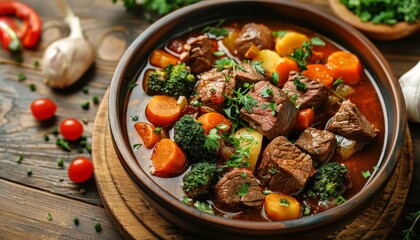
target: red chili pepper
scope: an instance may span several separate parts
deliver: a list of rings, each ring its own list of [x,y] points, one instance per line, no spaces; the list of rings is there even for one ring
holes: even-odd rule
[[[12,18],[8,17],[0,17],[0,39],[2,43],[4,49],[8,49],[13,52],[17,51],[21,49],[21,43],[19,37],[18,37],[16,32],[19,28],[16,22]]]
[[[15,31],[17,35],[20,39],[24,47],[30,48],[34,47],[37,43],[40,37],[42,28],[42,24],[41,20],[39,16],[34,9],[27,5],[23,3],[15,1],[0,1],[0,16],[7,15],[13,15],[21,19],[22,23],[21,28]],[[5,30],[0,30],[1,31]]]

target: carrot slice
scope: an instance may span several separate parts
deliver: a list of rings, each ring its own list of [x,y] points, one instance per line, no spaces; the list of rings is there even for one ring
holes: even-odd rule
[[[223,131],[227,131],[229,130],[231,126],[231,122],[227,119],[221,114],[216,112],[208,112],[210,113],[206,113],[199,117],[197,121],[202,123],[202,127],[205,131],[206,134],[208,134],[211,129],[217,127],[217,125],[222,124],[224,124],[228,127],[225,129],[223,129]]]
[[[154,149],[152,154],[151,159],[154,169],[152,173],[153,174],[160,177],[171,177],[175,175],[180,172],[183,168],[186,162],[186,158],[184,154],[180,148],[179,148],[175,142],[169,139],[163,139],[157,143]]]
[[[260,50],[257,46],[252,43],[251,45],[245,54],[244,57],[248,59],[252,59],[258,55],[258,53]]]
[[[155,66],[159,67],[163,69],[164,68],[168,65],[171,64],[176,65],[178,62],[178,58],[165,51],[160,49],[155,49],[157,50],[153,51],[150,61],[151,64]]]
[[[314,121],[315,113],[313,109],[311,108],[306,108],[299,110],[295,127],[295,130],[299,131],[303,131],[304,130],[312,125]]]
[[[154,147],[156,143],[160,141],[160,135],[155,131],[156,129],[157,128],[153,125],[148,123],[142,122],[136,122],[134,126],[137,132],[140,136],[142,139],[145,146],[149,149],[153,148]]]
[[[305,76],[316,79],[323,83],[326,86],[331,87],[334,81],[334,79],[332,75],[330,74],[328,69],[325,65],[321,64],[309,64],[311,65],[307,65],[307,70],[305,70],[301,73]]]
[[[287,57],[284,57],[280,59],[275,65],[272,72],[276,71],[277,72],[279,77],[278,80],[278,87],[283,87],[283,85],[287,82],[290,70],[291,71],[299,71],[299,68],[295,60],[292,59]]]
[[[153,96],[146,107],[146,116],[149,121],[153,124],[157,126],[161,126],[166,127],[170,126],[176,122],[180,118],[181,110],[178,105],[176,100],[171,97],[163,95],[157,95]]]
[[[342,51],[338,51],[333,53],[328,57],[327,62],[327,66],[330,71],[330,74],[336,79],[341,77],[344,83],[351,85],[358,83],[361,79],[362,75],[362,65],[357,56],[351,53]]]

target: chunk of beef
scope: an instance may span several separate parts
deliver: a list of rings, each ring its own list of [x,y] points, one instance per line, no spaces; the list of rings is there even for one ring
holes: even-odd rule
[[[337,141],[334,134],[330,132],[325,130],[321,130],[314,128],[309,128],[305,129],[295,143],[295,145],[305,152],[309,154],[313,159],[323,164],[331,157],[337,145]]]
[[[216,69],[212,69],[212,70],[202,73],[200,77],[200,80],[196,86],[195,90],[196,96],[193,100],[200,100],[204,106],[207,106],[217,111],[223,107],[224,95],[231,97],[233,93],[235,85],[235,81],[234,77],[227,77],[232,73],[228,70],[218,71]]]
[[[253,175],[251,171],[244,169],[235,169],[225,175],[216,183],[215,188],[215,204],[222,208],[234,209],[238,209],[242,206],[255,207],[261,207],[265,198],[262,192],[262,190],[257,179]]]
[[[201,35],[188,42],[184,46],[184,51],[180,57],[180,62],[185,62],[191,68],[191,72],[197,74],[212,69],[212,59],[213,61],[212,50],[214,45],[207,35]]]
[[[262,24],[253,23],[249,23],[244,25],[241,31],[235,41],[236,48],[238,56],[243,57],[250,47],[253,44],[261,50],[264,49],[271,49],[273,42],[272,34],[272,30],[266,26]]]
[[[245,63],[241,63],[235,72],[235,77],[236,83],[241,85],[244,83],[255,83],[260,81],[264,81],[265,79],[264,75],[263,75],[256,70],[251,64]]]
[[[345,100],[341,105],[338,111],[331,119],[327,124],[326,129],[330,131],[343,136],[347,138],[362,142],[366,142],[370,141],[375,138],[379,130],[367,120],[363,114],[359,110],[356,105],[349,100]]]
[[[318,106],[327,99],[328,95],[328,90],[326,86],[321,82],[303,75],[298,72],[293,71],[289,73],[289,79],[285,84],[282,90],[287,93],[289,97],[291,97],[296,94],[296,99],[295,104],[301,108],[309,108]],[[304,90],[296,86],[297,85],[305,86]]]
[[[240,111],[243,119],[248,122],[251,127],[256,129],[269,139],[272,139],[280,135],[285,135],[294,129],[296,122],[298,111],[284,92],[267,81],[260,81],[254,85],[248,94],[250,99],[255,103],[248,107],[243,107]]]
[[[264,181],[270,190],[288,194],[296,193],[303,189],[313,170],[312,163],[312,159],[309,155],[304,153],[291,143],[283,136],[279,136],[271,141],[264,150],[261,156],[262,156],[261,162],[257,170],[256,176]]]

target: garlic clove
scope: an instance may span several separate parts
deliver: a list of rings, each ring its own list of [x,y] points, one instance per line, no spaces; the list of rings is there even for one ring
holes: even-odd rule
[[[415,122],[420,123],[420,60],[414,67],[405,73],[400,77],[399,81],[404,97],[406,105],[407,111],[408,120]]]
[[[46,77],[44,83],[53,88],[65,88],[75,83],[87,70],[92,64],[94,60],[94,52],[92,47],[86,39],[82,38],[78,38],[66,37],[67,38],[60,39],[54,42],[46,49],[42,60],[43,72]]]

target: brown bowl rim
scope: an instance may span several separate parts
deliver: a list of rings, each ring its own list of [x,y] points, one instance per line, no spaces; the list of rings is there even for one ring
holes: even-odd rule
[[[367,203],[382,189],[391,176],[395,169],[405,137],[406,116],[404,103],[400,87],[389,65],[381,53],[366,37],[346,23],[309,6],[298,3],[281,0],[227,0],[223,1],[203,1],[178,10],[162,18],[153,24],[134,40],[122,57],[116,69],[110,86],[109,103],[109,121],[113,140],[116,151],[122,164],[132,179],[149,200],[155,201],[155,206],[169,214],[169,218],[176,221],[173,217],[179,217],[186,221],[185,216],[192,217],[187,221],[194,221],[198,224],[218,227],[222,229],[230,229],[234,228],[238,231],[262,233],[293,233],[304,227],[308,231],[320,227],[328,228],[328,224],[340,222],[341,226],[350,220],[340,216],[351,215],[351,212],[358,213],[366,207],[360,203]],[[384,162],[378,170],[375,176],[364,189],[343,204],[327,211],[295,220],[280,222],[251,222],[234,220],[203,213],[183,203],[168,193],[164,191],[147,176],[139,166],[124,133],[125,122],[125,117],[119,115],[121,111],[121,97],[121,89],[127,80],[123,73],[128,69],[126,63],[133,59],[142,44],[147,42],[151,34],[156,34],[176,19],[182,19],[189,15],[207,8],[227,6],[231,4],[239,4],[251,4],[275,5],[279,7],[285,7],[317,16],[319,21],[328,22],[331,26],[354,37],[354,40],[372,55],[374,63],[383,71],[379,73],[387,78],[389,96],[382,96],[383,100],[387,97],[392,97],[395,101],[394,106],[396,115],[392,127],[387,119],[388,114],[384,116],[387,124],[384,149],[388,149],[388,156],[381,156]],[[319,30],[309,29],[319,34]],[[343,42],[338,44],[343,46]]]

